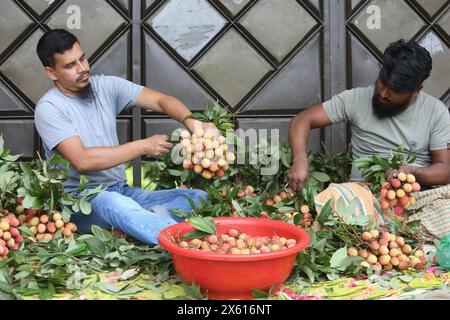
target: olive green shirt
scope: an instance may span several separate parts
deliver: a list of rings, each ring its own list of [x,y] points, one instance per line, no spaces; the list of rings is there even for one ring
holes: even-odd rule
[[[351,138],[353,157],[355,159],[366,156],[376,155],[385,158],[391,159],[391,150],[395,150],[402,144],[407,144],[411,147],[417,158],[415,165],[425,167],[432,165],[431,151],[446,150],[450,144],[450,115],[447,106],[438,99],[423,92],[420,92],[415,102],[409,106],[407,110],[402,113],[390,118],[380,119],[373,113],[372,101],[374,87],[351,89],[335,96],[323,104],[325,111],[332,123],[346,122],[351,125],[352,138]],[[361,175],[355,167],[352,171],[352,180],[362,180]]]

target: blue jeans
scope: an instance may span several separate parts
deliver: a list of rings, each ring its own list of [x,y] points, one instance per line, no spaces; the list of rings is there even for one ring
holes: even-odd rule
[[[176,189],[157,191],[150,191],[137,188],[133,188],[122,182],[111,186],[90,200],[92,207],[92,213],[89,215],[78,213],[72,215],[71,220],[77,225],[79,233],[89,233],[93,224],[105,229],[113,227],[122,231],[126,234],[146,244],[158,244],[158,234],[167,227],[185,220],[170,213],[170,209],[180,209],[191,213],[192,209],[186,197],[191,198],[197,207],[200,199],[207,200],[207,193],[200,190]]]

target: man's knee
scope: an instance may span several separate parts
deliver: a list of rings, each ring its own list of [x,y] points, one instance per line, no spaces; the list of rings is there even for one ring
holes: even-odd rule
[[[208,196],[208,193],[202,190],[198,189],[173,189],[172,192],[177,195],[181,195],[185,197],[191,198],[193,200],[198,201],[201,197],[201,199],[206,200]]]

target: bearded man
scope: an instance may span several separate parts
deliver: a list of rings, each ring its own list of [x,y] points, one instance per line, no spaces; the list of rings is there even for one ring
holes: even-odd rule
[[[311,129],[325,127],[336,123],[345,122],[350,124],[353,159],[374,155],[385,158],[391,158],[391,151],[406,143],[417,158],[413,165],[404,165],[400,170],[408,174],[413,174],[417,180],[429,194],[424,195],[428,200],[417,204],[418,215],[413,218],[420,218],[425,231],[435,237],[441,238],[450,233],[450,137],[450,117],[448,108],[438,99],[423,92],[423,84],[430,75],[432,68],[432,58],[429,52],[418,44],[412,41],[399,40],[393,43],[385,50],[381,70],[374,86],[349,90],[335,96],[328,101],[311,107],[297,115],[291,122],[289,138],[293,154],[293,163],[288,175],[290,186],[294,191],[301,191],[308,179],[309,167],[307,156],[307,146]],[[363,181],[361,174],[357,168],[352,167],[351,181]],[[389,179],[397,175],[397,171],[389,169],[385,176]]]

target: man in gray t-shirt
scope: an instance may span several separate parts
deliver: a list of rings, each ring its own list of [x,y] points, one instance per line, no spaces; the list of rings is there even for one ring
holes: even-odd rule
[[[441,101],[422,92],[423,82],[429,77],[432,67],[432,60],[428,51],[415,43],[399,40],[388,47],[385,52],[381,71],[374,87],[360,88],[346,91],[334,97],[329,101],[312,107],[296,116],[291,123],[289,138],[293,154],[293,164],[288,175],[291,189],[299,192],[308,178],[307,148],[310,130],[323,127],[340,122],[347,122],[351,125],[353,153],[354,158],[373,155],[389,158],[390,151],[405,143],[409,144],[417,156],[416,164],[403,166],[401,170],[415,175],[419,183],[424,186],[445,185],[450,184],[450,116],[447,108]],[[362,180],[359,172],[353,168],[352,180]],[[385,174],[389,177],[397,173],[391,170]]]
[[[197,205],[200,199],[206,199],[207,194],[200,190],[178,190],[149,191],[130,187],[126,184],[124,163],[142,156],[160,157],[170,151],[172,144],[166,140],[166,135],[159,135],[119,145],[116,128],[116,116],[125,109],[136,106],[149,110],[164,113],[183,124],[193,133],[196,127],[215,130],[214,124],[205,124],[188,117],[192,114],[183,103],[174,98],[117,77],[105,76],[90,76],[90,66],[85,54],[76,37],[66,30],[52,30],[44,35],[38,43],[37,52],[44,66],[46,75],[54,82],[55,86],[41,98],[37,105],[35,113],[35,124],[42,141],[48,161],[56,153],[61,155],[70,162],[71,168],[65,187],[65,192],[76,194],[80,181],[80,174],[86,175],[90,181],[87,187],[92,189],[102,184],[107,189],[90,200],[93,210],[91,215],[73,214],[72,218],[81,232],[89,232],[93,224],[106,228],[114,227],[147,244],[154,244],[158,242],[158,236],[161,230],[181,220],[170,214],[170,209],[180,209],[192,211],[187,198],[191,198]]]
[[[35,112],[35,123],[37,130],[43,141],[43,145],[47,159],[51,159],[58,151],[56,147],[68,139],[80,139],[85,148],[101,147],[115,147],[119,146],[116,127],[116,117],[127,107],[133,108],[144,87],[117,77],[103,76],[90,76],[90,83],[92,91],[92,97],[78,97],[67,94],[55,87],[47,92],[38,102]],[[101,184],[106,187],[125,180],[125,174],[124,165],[119,165],[108,169],[84,173],[90,181],[86,188],[94,188]],[[80,182],[80,171],[72,168],[64,187],[67,194],[76,193]]]
[[[346,122],[350,124],[352,133],[352,151],[354,159],[374,155],[390,159],[390,150],[396,150],[399,145],[406,144],[411,147],[416,157],[415,167],[430,167],[433,161],[432,156],[432,151],[446,150],[450,139],[450,118],[448,109],[441,101],[421,91],[407,109],[394,117],[380,118],[372,111],[372,98],[376,92],[374,86],[349,90],[335,96],[329,101],[323,103],[323,108],[332,123]],[[362,177],[356,167],[353,167],[351,178],[354,181],[362,181]]]

